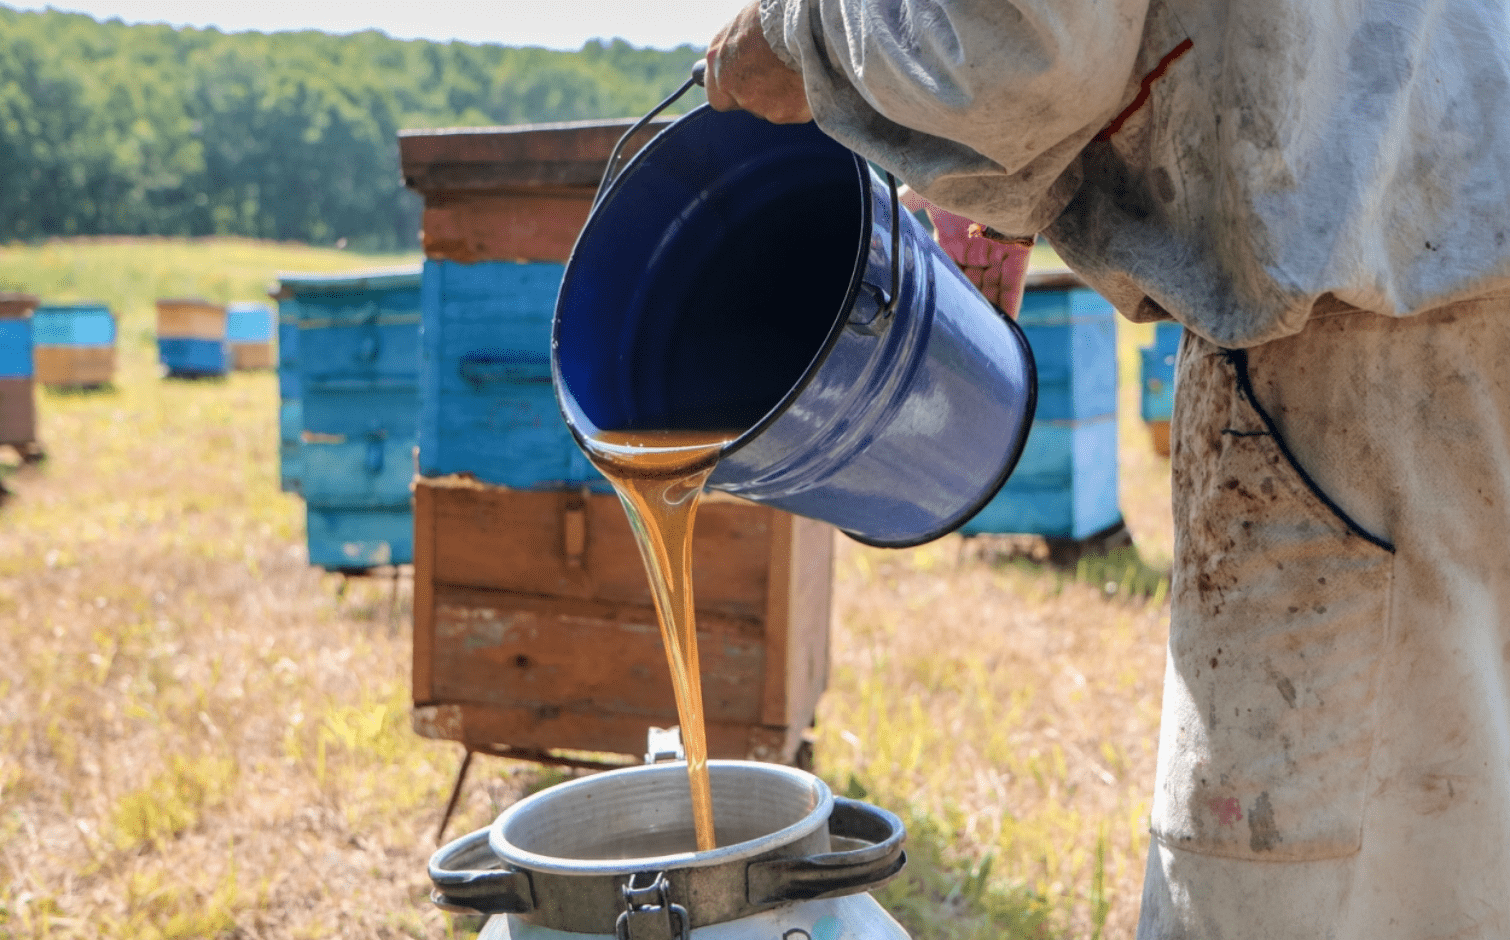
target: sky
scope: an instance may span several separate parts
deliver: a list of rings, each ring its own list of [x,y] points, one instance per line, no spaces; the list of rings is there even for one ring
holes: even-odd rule
[[[636,46],[666,49],[686,43],[702,47],[748,0],[0,0],[0,5],[22,10],[53,9],[84,13],[102,21],[117,18],[128,23],[166,23],[180,26],[215,27],[227,32],[315,29],[336,34],[375,28],[395,38],[542,46],[575,51],[591,38],[621,38]]]

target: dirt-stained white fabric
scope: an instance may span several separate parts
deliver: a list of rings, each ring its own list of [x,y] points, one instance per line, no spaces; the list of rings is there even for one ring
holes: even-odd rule
[[[1130,317],[1170,316],[1224,347],[1250,346],[1300,331],[1317,307],[1342,304],[1400,317],[1510,286],[1510,3],[1490,0],[762,0],[762,25],[778,54],[801,71],[814,120],[830,135],[889,169],[937,204],[1008,233],[1043,233],[1071,266]]]
[[[1189,334],[1180,354],[1172,432],[1177,554],[1151,851],[1139,935],[1142,940],[1497,938],[1510,937],[1510,369],[1510,297],[1488,297],[1400,320],[1362,312],[1319,318],[1296,336],[1247,350],[1225,351]]]

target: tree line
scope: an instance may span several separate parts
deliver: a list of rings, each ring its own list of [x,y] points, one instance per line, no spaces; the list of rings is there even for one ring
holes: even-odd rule
[[[401,129],[496,125],[635,116],[645,113],[683,81],[702,52],[690,45],[667,51],[635,48],[622,41],[589,41],[579,52],[392,39],[376,31],[338,37],[313,31],[269,34],[102,22],[80,14],[16,11],[0,5],[0,242],[83,235],[231,235],[387,250],[416,248],[420,203],[400,179],[396,134]],[[672,111],[683,111],[702,99],[690,94]]]

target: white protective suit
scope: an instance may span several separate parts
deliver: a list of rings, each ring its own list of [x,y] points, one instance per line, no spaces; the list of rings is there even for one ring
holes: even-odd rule
[[[1170,647],[1140,938],[1510,938],[1510,459],[1510,3],[1478,0],[762,0],[761,25],[776,54],[801,73],[814,120],[833,137],[890,169],[932,201],[1009,234],[1042,233],[1073,268],[1133,319],[1175,318],[1185,325],[1172,433],[1176,531]]]

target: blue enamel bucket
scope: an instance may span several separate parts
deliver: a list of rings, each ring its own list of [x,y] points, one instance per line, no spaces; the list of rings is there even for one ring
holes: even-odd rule
[[[981,296],[911,214],[898,209],[895,189],[855,154],[810,125],[774,125],[741,112],[722,113],[703,106],[672,123],[644,146],[602,192],[573,249],[558,297],[553,329],[552,374],[564,418],[579,442],[600,430],[728,430],[738,432],[722,454],[707,487],[833,524],[863,543],[899,547],[923,543],[957,529],[992,498],[1016,464],[1031,425],[1037,387],[1033,359],[1022,331]]]

